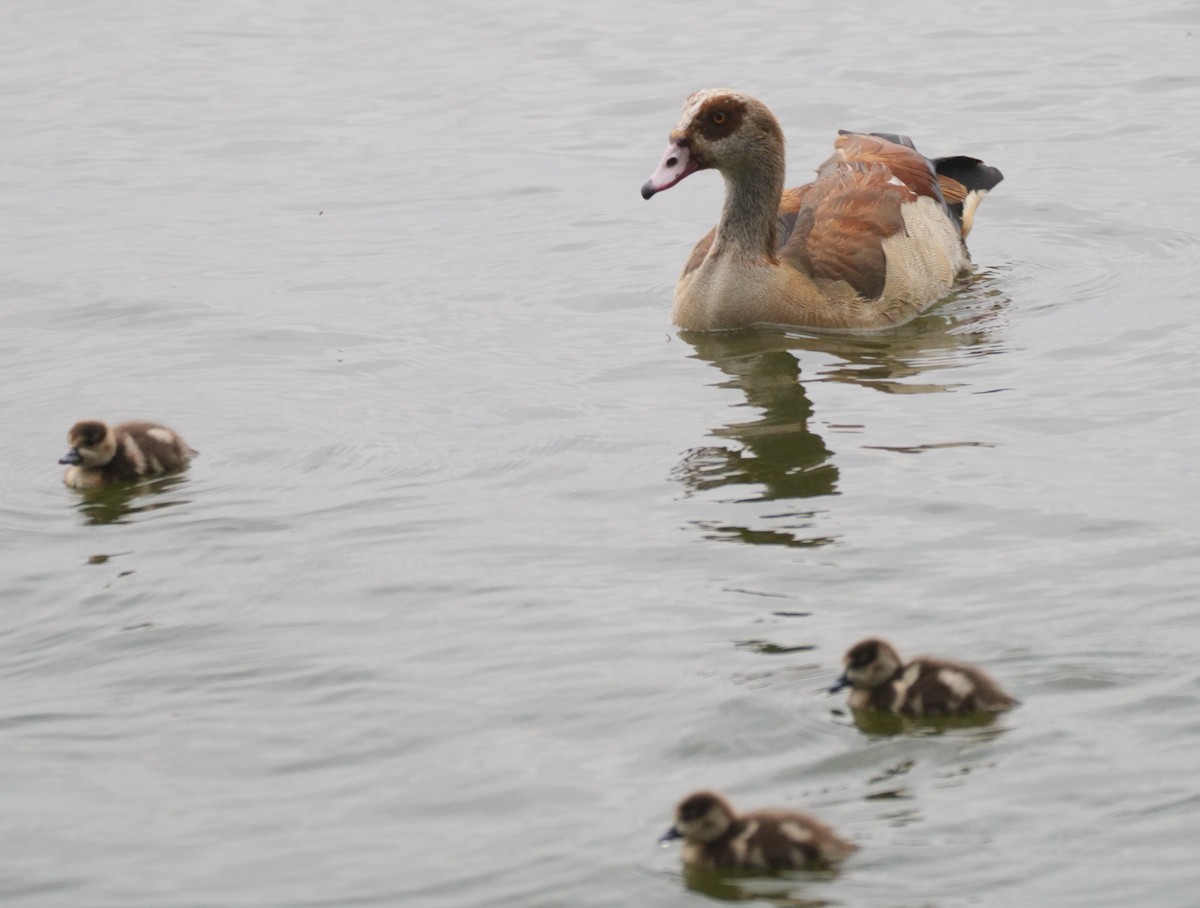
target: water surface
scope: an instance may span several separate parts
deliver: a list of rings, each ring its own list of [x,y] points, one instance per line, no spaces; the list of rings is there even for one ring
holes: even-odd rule
[[[0,901],[25,906],[685,906],[760,892],[790,904],[875,906],[1194,905],[1200,691],[1194,599],[1200,576],[1196,328],[1200,11],[1183,0],[1070,8],[1034,3],[743,6],[282,4],[115,5],[84,1],[10,10],[0,36],[5,183],[2,534]],[[790,182],[804,182],[840,127],[909,133],[928,154],[976,154],[1006,172],[970,237],[978,273],[951,299],[909,326],[877,337],[835,338],[774,331],[682,336],[669,326],[671,286],[692,244],[716,219],[721,182],[704,173],[645,204],[638,195],[688,92],[734,84],[768,101],[788,133]],[[841,874],[694,892],[658,838],[677,798],[699,786],[721,787],[740,805],[810,808],[863,847]],[[869,735],[824,693],[845,647],[872,632],[905,650],[981,661],[1025,703],[994,726],[936,734]],[[57,463],[69,424],[81,417],[163,419],[203,452],[189,472],[133,493],[83,498],[61,487]]]

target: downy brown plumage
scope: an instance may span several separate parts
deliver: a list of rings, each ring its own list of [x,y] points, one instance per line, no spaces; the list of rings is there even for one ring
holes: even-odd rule
[[[195,453],[177,433],[164,426],[148,422],[127,422],[111,427],[99,420],[85,420],[75,424],[68,433],[69,450],[58,462],[69,465],[64,475],[64,484],[77,489],[93,489],[114,483],[173,472],[185,468]]]
[[[1020,702],[1008,694],[980,668],[964,663],[919,656],[905,665],[892,645],[879,638],[866,638],[850,648],[843,659],[845,671],[831,689],[832,693],[851,686],[849,705],[854,709],[867,709],[917,718],[930,717],[955,717],[1006,711]]]
[[[738,815],[724,797],[714,791],[698,791],[683,799],[676,808],[674,824],[660,840],[683,839],[682,860],[688,867],[722,871],[779,871],[827,868],[847,857],[858,848],[854,844],[841,838],[826,825],[805,813],[785,810],[763,809]]]

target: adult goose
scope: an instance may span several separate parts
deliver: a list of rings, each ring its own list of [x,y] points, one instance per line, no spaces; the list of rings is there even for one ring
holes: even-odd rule
[[[675,289],[672,319],[683,330],[737,329],[757,324],[779,324],[822,330],[874,330],[903,324],[946,295],[970,260],[964,241],[981,198],[1003,178],[1000,171],[968,156],[926,159],[906,136],[839,132],[833,155],[818,169],[815,181],[784,192],[785,161],[783,132],[776,118],[761,101],[731,88],[695,92],[687,100],[660,165],[641,190],[646,200],[701,169],[717,169],[725,179],[726,194],[719,224],[695,246]]]

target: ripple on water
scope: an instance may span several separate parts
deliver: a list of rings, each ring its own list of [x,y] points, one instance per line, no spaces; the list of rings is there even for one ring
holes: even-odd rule
[[[235,9],[196,4],[128,14],[88,4],[13,8],[6,67],[24,89],[8,98],[4,354],[10,375],[0,506],[5,562],[0,657],[7,835],[1,902],[178,906],[222,898],[238,905],[694,905],[697,895],[798,905],[1186,905],[1196,888],[1194,767],[1200,688],[1194,661],[1195,540],[1194,195],[1179,177],[1196,158],[1194,9],[1178,0],[1073,8],[999,2],[977,23],[904,4],[826,11],[812,36],[762,28],[767,9],[567,8],[249,3]],[[794,183],[825,154],[837,126],[908,132],[923,150],[977,154],[1006,172],[970,236],[976,271],[947,302],[887,335],[830,337],[780,330],[678,337],[667,324],[677,268],[719,211],[720,180],[704,173],[647,206],[636,195],[688,91],[718,82],[746,86],[781,113]],[[839,875],[695,884],[657,841],[679,796],[704,784],[726,789],[738,805],[809,808],[864,847]],[[826,688],[847,643],[885,633],[908,650],[964,654],[1011,686],[1024,705],[987,728],[864,728]],[[57,458],[67,426],[86,415],[162,418],[203,452],[186,474],[89,499],[62,488]]]

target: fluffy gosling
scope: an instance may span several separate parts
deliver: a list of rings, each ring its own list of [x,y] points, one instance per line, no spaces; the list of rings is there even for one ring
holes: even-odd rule
[[[1002,712],[1018,705],[1019,701],[1008,694],[982,670],[968,664],[920,656],[904,665],[894,647],[880,638],[867,638],[852,646],[843,657],[845,671],[829,692],[834,693],[848,686],[853,688],[849,698],[850,708],[858,710],[873,710],[916,718],[929,717],[962,717],[974,714]]]
[[[841,838],[825,825],[807,814],[785,810],[763,809],[739,815],[721,795],[712,791],[698,791],[683,799],[676,808],[674,824],[659,841],[683,838],[682,861],[689,868],[723,871],[777,871],[823,869],[845,858],[857,849],[856,845]]]
[[[95,489],[114,483],[173,472],[184,468],[196,452],[175,432],[167,427],[147,422],[128,422],[111,427],[102,421],[86,420],[75,424],[68,433],[69,450],[58,462],[70,465],[62,478],[67,486],[76,489]]]

